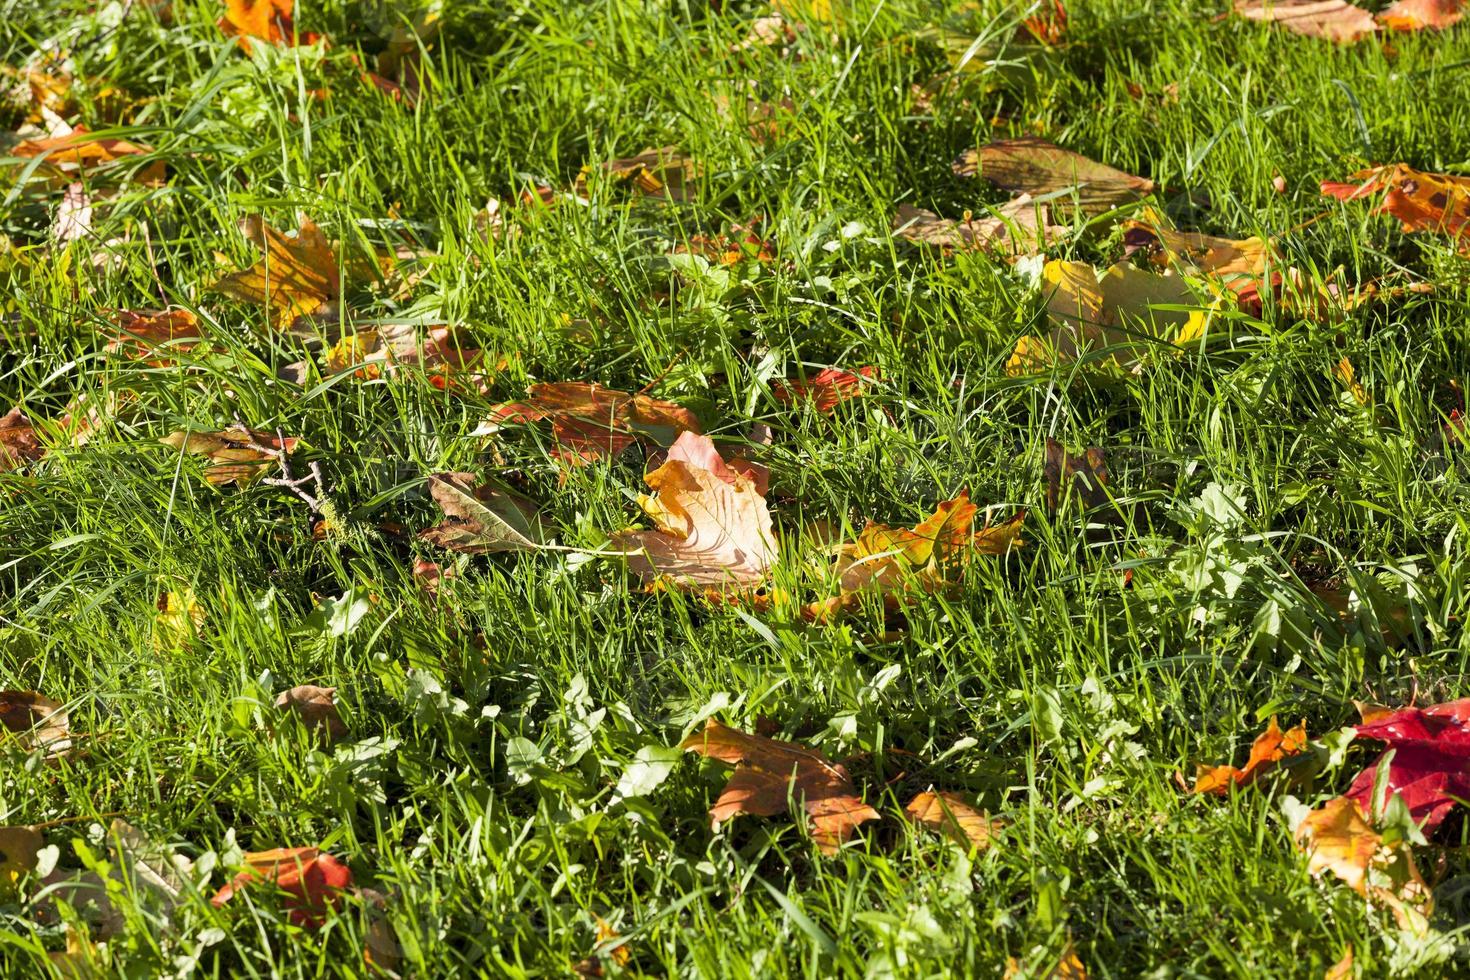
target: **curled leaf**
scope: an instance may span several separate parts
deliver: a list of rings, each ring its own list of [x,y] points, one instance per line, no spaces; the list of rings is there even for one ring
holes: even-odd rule
[[[616,456],[632,446],[639,438],[647,438],[661,445],[671,445],[681,432],[701,432],[697,417],[681,406],[640,394],[629,394],[582,381],[533,384],[526,400],[493,406],[486,422],[475,433],[488,434],[507,426],[545,421],[551,422],[551,435],[557,447],[553,454],[561,461],[581,466],[607,456]]]
[[[445,522],[419,533],[422,540],[456,551],[473,554],[535,550],[543,544],[543,532],[533,505],[525,499],[487,484],[477,486],[474,474],[463,472],[446,472],[429,475],[428,480],[431,496],[446,516]]]
[[[1302,753],[1307,745],[1305,721],[1284,734],[1281,730],[1274,715],[1269,721],[1267,730],[1254,741],[1246,766],[1240,770],[1232,766],[1202,767],[1191,792],[1226,795],[1232,786],[1243,787],[1250,785],[1258,777],[1274,768],[1281,759]]]

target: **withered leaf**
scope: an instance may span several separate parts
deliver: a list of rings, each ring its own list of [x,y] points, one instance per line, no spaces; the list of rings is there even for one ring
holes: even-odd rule
[[[356,376],[366,379],[396,376],[405,367],[417,367],[433,387],[448,391],[487,391],[497,366],[488,365],[483,350],[461,346],[455,332],[448,326],[431,326],[421,334],[413,324],[393,324],[358,331],[344,336],[326,352],[326,369],[333,373],[357,367]]]
[[[655,494],[639,500],[657,529],[650,531],[623,531],[612,536],[610,546],[624,552],[631,570],[649,584],[665,580],[679,587],[721,591],[749,589],[763,581],[778,556],[769,508],[752,477],[725,464],[707,437],[688,432],[680,436],[665,463],[644,478]]]
[[[252,430],[236,425],[219,432],[197,432],[175,431],[159,441],[181,452],[208,457],[210,461],[205,470],[205,479],[214,486],[235,483],[243,485],[262,475],[270,465],[293,452],[299,440],[294,437],[280,438],[274,434]]]
[[[820,751],[795,743],[742,732],[710,718],[703,731],[692,733],[680,747],[737,767],[723,791],[709,811],[713,828],[740,814],[771,816],[786,812],[794,802],[805,813],[812,836],[823,853],[832,854],[866,821],[879,819],[880,814],[862,800],[844,766],[830,762]]]
[[[913,821],[943,834],[962,846],[983,850],[990,846],[994,837],[1004,826],[1000,820],[993,820],[967,803],[957,793],[926,791],[916,795],[905,808],[906,815]]]
[[[1060,195],[1052,204],[1057,208],[1072,201],[1084,214],[1098,214],[1135,200],[1154,191],[1154,181],[1126,173],[1036,137],[1021,137],[997,141],[965,152],[953,164],[954,173],[963,176],[979,175],[1005,190],[1034,197]]]
[[[45,455],[45,449],[41,444],[33,427],[19,406],[15,406],[0,419],[0,472],[16,469],[27,463],[38,460]]]
[[[61,703],[31,691],[5,690],[0,693],[0,745],[12,740],[25,751],[39,751],[49,759],[59,758],[69,753],[72,747],[68,713]]]
[[[1237,0],[1235,10],[1240,16],[1253,20],[1280,24],[1287,29],[1302,35],[1321,38],[1338,43],[1351,43],[1373,34],[1379,29],[1371,13],[1344,0]]]
[[[1388,29],[1402,31],[1415,31],[1425,29],[1445,29],[1459,22],[1463,16],[1463,0],[1399,0],[1378,14],[1378,23]]]
[[[634,156],[603,162],[597,169],[621,183],[637,189],[643,196],[664,198],[674,201],[687,201],[697,196],[696,181],[699,175],[699,169],[692,157],[673,146],[645,150]],[[587,166],[574,184],[577,195],[586,196],[591,168]]]
[[[1461,254],[1470,256],[1470,178],[1460,176],[1419,171],[1401,163],[1356,172],[1344,183],[1323,181],[1320,186],[1321,193],[1349,202],[1383,193],[1383,201],[1375,213],[1388,214],[1399,219],[1405,233],[1429,232],[1444,235],[1459,241],[1458,248]]]
[[[13,900],[16,887],[21,877],[35,869],[39,852],[45,844],[41,833],[32,826],[0,826],[0,900]]]
[[[1103,451],[1098,447],[1089,447],[1082,456],[1071,456],[1063,445],[1051,437],[1047,437],[1045,446],[1044,473],[1047,485],[1047,504],[1049,509],[1055,511],[1068,492],[1075,493],[1086,509],[1102,507],[1110,503],[1107,487],[1109,476]]]
[[[7,155],[21,159],[44,158],[43,166],[60,175],[68,182],[81,172],[93,174],[127,159],[152,153],[153,148],[114,137],[94,137],[85,127],[77,127],[64,135],[26,140],[6,150]],[[146,183],[160,182],[164,175],[164,164],[156,160],[138,173],[136,179]]]
[[[1315,875],[1330,871],[1358,893],[1389,908],[1402,928],[1424,935],[1433,906],[1433,895],[1418,869],[1407,840],[1401,838],[1390,845],[1372,828],[1357,801],[1346,797],[1338,797],[1310,813],[1294,831],[1294,840],[1309,856],[1309,871]]]
[[[1302,753],[1307,748],[1307,735],[1304,721],[1284,734],[1279,727],[1277,719],[1274,715],[1270,720],[1266,731],[1255,740],[1245,767],[1240,769],[1227,765],[1212,767],[1202,766],[1192,789],[1192,793],[1211,793],[1217,795],[1227,795],[1232,786],[1243,787],[1250,785],[1261,775],[1272,770],[1281,759]]]
[[[329,318],[338,314],[344,289],[382,279],[385,264],[373,258],[358,255],[344,261],[338,247],[333,245],[312,220],[304,219],[294,236],[288,236],[270,227],[260,217],[251,217],[242,222],[242,232],[265,254],[250,268],[224,276],[213,284],[213,290],[238,301],[266,307],[271,325],[285,328],[299,318],[317,316]]]
[[[192,350],[201,334],[197,318],[190,311],[178,309],[159,312],[135,311],[120,311],[115,318],[116,329],[110,332],[112,337],[107,346],[108,352],[121,353],[129,357],[153,356],[163,346],[183,352]],[[156,365],[165,365],[172,362],[166,357],[150,362]]]
[[[1023,194],[996,208],[994,214],[985,212],[961,221],[941,217],[933,212],[907,204],[900,205],[893,220],[895,235],[910,241],[933,245],[950,251],[986,250],[1008,255],[1032,255],[1041,252],[1051,243],[1060,242],[1070,234],[1069,228],[1051,223],[1049,205],[1035,203],[1030,194]]]
[[[431,496],[446,516],[444,522],[419,534],[424,541],[456,551],[473,554],[537,550],[544,542],[544,534],[533,505],[523,498],[487,484],[477,485],[475,474],[464,472],[443,472],[430,475],[428,480]]]
[[[476,434],[490,434],[507,425],[526,424],[544,420],[551,422],[551,435],[557,447],[553,454],[561,462],[580,466],[607,456],[617,456],[643,437],[667,447],[683,432],[700,433],[699,420],[686,408],[642,394],[629,394],[582,381],[533,384],[525,401],[500,404],[492,408],[488,420],[476,430]]]
[[[279,694],[274,706],[283,711],[295,715],[307,729],[320,736],[329,744],[339,740],[348,734],[348,728],[341,718],[335,700],[336,687],[321,687],[313,685],[299,685]]]
[[[252,39],[272,44],[290,46],[313,43],[319,38],[317,34],[299,32],[294,23],[293,16],[296,0],[225,0],[225,12],[217,25],[226,36],[237,37],[239,45],[248,51]]]

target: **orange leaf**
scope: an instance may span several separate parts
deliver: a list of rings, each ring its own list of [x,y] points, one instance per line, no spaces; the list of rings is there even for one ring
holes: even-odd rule
[[[300,34],[294,25],[293,12],[296,0],[225,0],[225,13],[218,23],[220,30],[227,36],[237,37],[239,45],[248,52],[251,39],[277,45],[292,46],[314,43],[320,36],[310,33]]]
[[[912,821],[942,833],[960,845],[983,850],[989,847],[993,837],[1004,825],[1001,821],[991,819],[965,802],[955,793],[927,791],[917,794],[906,807],[905,812]]]
[[[639,436],[647,436],[662,445],[671,445],[682,432],[700,433],[699,421],[688,409],[641,394],[632,395],[582,381],[533,384],[525,401],[494,405],[486,422],[477,430],[477,434],[491,433],[506,425],[551,421],[551,434],[558,447],[553,456],[570,465],[583,465],[607,456],[615,456],[632,446]]]
[[[972,528],[978,509],[965,490],[955,498],[938,505],[935,513],[911,529],[895,528],[872,523],[865,527],[855,544],[846,547],[840,560],[842,592],[849,593],[864,591],[888,592],[903,591],[911,585],[925,592],[937,591],[950,584],[952,575],[975,553],[1000,554],[1024,544],[1018,537],[1022,517],[975,532]]]
[[[1357,802],[1346,797],[1339,797],[1310,813],[1296,829],[1294,839],[1309,855],[1309,871],[1315,875],[1329,870],[1355,891],[1390,908],[1402,927],[1423,933],[1426,920],[1433,908],[1433,898],[1416,865],[1406,840],[1387,846],[1369,824]]]
[[[623,532],[613,535],[611,545],[628,553],[629,568],[649,583],[665,579],[682,588],[745,590],[762,582],[778,554],[770,511],[753,478],[725,464],[707,437],[686,431],[679,437],[664,464],[644,477],[657,496],[641,498],[644,509],[657,530]]]
[[[787,811],[793,801],[805,811],[813,837],[824,854],[833,854],[863,822],[880,818],[878,812],[861,800],[844,766],[830,762],[821,752],[802,745],[742,732],[710,719],[702,732],[689,735],[680,747],[737,767],[723,792],[709,811],[713,828],[739,814],[771,816]]]
[[[129,157],[145,155],[154,152],[151,147],[112,137],[100,138],[92,137],[88,130],[79,126],[66,135],[26,140],[10,148],[6,155],[23,159],[44,157],[44,165],[65,175],[71,175],[80,172],[92,173]],[[164,163],[156,160],[137,174],[136,179],[144,183],[160,183],[164,176]]]
[[[268,465],[291,453],[299,440],[290,436],[283,440],[272,434],[250,430],[242,426],[232,426],[226,430],[213,433],[176,431],[160,441],[182,452],[209,457],[211,461],[205,472],[206,481],[215,485],[234,483],[245,484],[263,473]]]
[[[1378,14],[1378,23],[1386,28],[1401,31],[1415,31],[1425,29],[1445,29],[1459,22],[1462,17],[1463,0],[1400,0]]]
[[[19,406],[15,406],[6,414],[0,417],[0,472],[19,468],[26,463],[43,458],[46,450],[41,444],[32,425]]]
[[[345,288],[381,277],[382,267],[376,260],[358,258],[344,262],[336,248],[312,221],[304,219],[295,237],[289,237],[265,224],[258,216],[242,221],[242,230],[265,254],[250,268],[224,276],[212,285],[214,290],[238,301],[267,307],[270,321],[275,326],[288,326],[299,317],[315,315],[335,316]]]
[[[202,337],[195,315],[187,310],[169,310],[161,312],[137,312],[124,310],[117,314],[116,328],[107,347],[108,352],[122,353],[133,358],[149,355],[164,345],[183,352],[193,350],[195,343],[174,343],[181,340],[192,341]],[[167,357],[148,362],[155,366],[165,366],[173,362]]]
[[[1426,231],[1464,239],[1458,247],[1461,254],[1470,255],[1470,198],[1470,178],[1415,170],[1404,164],[1394,164],[1359,172],[1349,178],[1350,183],[1322,182],[1319,189],[1324,194],[1347,202],[1384,192],[1383,204],[1375,212],[1389,214],[1400,220],[1404,232],[1413,233]]]
[[[1281,759],[1302,753],[1308,744],[1304,720],[1296,728],[1284,733],[1279,728],[1277,719],[1274,715],[1270,720],[1266,731],[1256,739],[1245,767],[1241,770],[1227,765],[1211,768],[1203,766],[1191,792],[1227,795],[1231,786],[1247,787],[1258,777],[1274,768]]]

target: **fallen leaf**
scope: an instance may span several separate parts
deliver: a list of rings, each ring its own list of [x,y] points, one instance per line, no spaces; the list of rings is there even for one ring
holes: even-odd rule
[[[1415,31],[1425,29],[1445,29],[1459,22],[1463,16],[1463,0],[1400,0],[1379,13],[1377,19],[1380,25],[1391,30],[1404,31]]]
[[[1037,12],[1023,20],[1023,25],[1041,44],[1054,45],[1060,42],[1065,32],[1068,16],[1063,0],[1041,0]]]
[[[419,559],[414,564],[411,572],[414,581],[426,596],[435,600],[442,590],[458,578],[458,571],[452,566],[447,569],[435,562]]]
[[[1315,876],[1329,870],[1356,892],[1392,910],[1401,927],[1423,935],[1433,906],[1433,896],[1417,867],[1407,841],[1402,839],[1386,845],[1382,837],[1371,828],[1358,802],[1347,797],[1338,797],[1310,813],[1294,831],[1294,840],[1309,854],[1309,871]]]
[[[286,713],[294,714],[309,731],[321,735],[328,745],[346,736],[349,730],[341,718],[335,702],[335,687],[322,687],[311,685],[299,685],[279,694],[274,706]]]
[[[816,411],[823,414],[831,413],[839,404],[864,394],[868,385],[878,378],[877,367],[865,366],[852,371],[832,367],[824,368],[805,379],[792,379],[772,384],[772,395],[777,401],[788,405],[798,402],[809,404]]]
[[[210,484],[221,485],[233,483],[244,485],[263,474],[270,465],[293,452],[299,440],[294,437],[280,438],[274,434],[256,431],[237,425],[220,432],[195,432],[177,431],[159,440],[165,445],[185,453],[207,457],[210,462],[206,465],[205,478]]]
[[[0,826],[0,901],[13,902],[16,896],[19,882],[22,877],[36,869],[38,855],[45,843],[42,834],[32,826]]]
[[[1087,980],[1088,973],[1070,939],[1060,957],[1046,972],[1038,974],[1025,974],[1029,978],[1033,977],[1037,980]],[[1014,957],[1008,957],[1006,970],[1003,975],[1003,980],[1019,980],[1023,975],[1023,969],[1019,960]]]
[[[284,904],[290,923],[307,928],[318,928],[324,923],[328,910],[335,908],[354,880],[351,870],[332,855],[323,853],[314,847],[277,849],[261,852],[248,852],[243,856],[246,868],[212,897],[211,902],[216,908],[221,907],[242,889],[263,882],[272,882],[285,896]]]
[[[1324,976],[1323,980],[1352,980],[1354,973],[1354,960],[1353,945],[1350,943],[1345,946],[1343,955],[1333,966],[1329,967]]]
[[[989,847],[994,837],[1004,826],[1000,820],[993,820],[967,803],[956,793],[927,791],[916,795],[905,808],[906,815],[913,821],[943,834],[962,846],[983,850]]]
[[[1363,385],[1356,380],[1356,370],[1348,357],[1344,356],[1334,365],[1333,375],[1337,379],[1360,406],[1368,406],[1372,402]]]
[[[92,214],[93,210],[91,197],[84,184],[76,181],[67,185],[61,201],[57,207],[52,226],[52,237],[63,245],[84,239],[91,234]]]
[[[488,420],[474,432],[480,435],[492,433],[505,426],[550,420],[551,434],[557,447],[552,455],[560,461],[573,465],[584,465],[607,456],[616,456],[632,446],[641,435],[667,447],[683,432],[700,433],[699,422],[693,413],[675,404],[640,394],[632,395],[608,389],[594,383],[562,382],[533,384],[526,400],[492,406]]]
[[[147,312],[121,311],[117,314],[116,327],[106,348],[108,352],[134,357],[151,356],[164,346],[183,352],[189,352],[196,346],[194,342],[202,337],[197,319],[194,314],[186,310],[168,310],[160,312]],[[164,358],[149,362],[157,367],[172,363],[171,359]]]
[[[1300,754],[1307,748],[1307,736],[1304,722],[1283,734],[1274,715],[1270,720],[1266,731],[1255,739],[1246,766],[1242,770],[1228,765],[1201,768],[1191,792],[1227,795],[1232,787],[1245,787],[1254,782],[1258,777],[1274,768],[1281,759]]]
[[[1173,229],[1158,211],[1145,207],[1140,218],[1123,222],[1125,255],[1144,247],[1156,252],[1153,257],[1155,264],[1163,266],[1177,266],[1219,278],[1228,285],[1242,276],[1254,281],[1265,275],[1268,259],[1273,255],[1270,241],[1254,236],[1244,239],[1231,239],[1195,232],[1186,232]]]
[[[333,374],[357,366],[356,377],[369,380],[398,375],[403,367],[417,367],[431,384],[441,390],[487,392],[494,377],[494,370],[488,366],[483,350],[461,347],[453,329],[446,326],[429,327],[421,333],[417,326],[410,324],[393,324],[346,334],[326,352],[326,369]],[[502,360],[495,368],[503,368],[506,362]]]
[[[643,196],[664,198],[674,201],[687,201],[697,196],[696,181],[699,175],[699,169],[692,157],[673,146],[645,150],[634,156],[603,162],[597,169],[617,182],[637,189]],[[586,167],[579,176],[574,186],[575,193],[586,197],[588,190],[588,179],[592,168]]]
[[[194,639],[205,618],[205,610],[198,602],[192,589],[185,585],[165,592],[159,597],[153,623],[153,648],[158,651],[181,649]]]
[[[33,462],[43,457],[46,451],[40,442],[32,425],[19,406],[15,406],[7,414],[0,418],[0,472],[17,469],[29,462]]]
[[[70,753],[73,744],[70,737],[69,716],[62,704],[34,692],[14,690],[0,690],[0,744],[12,740],[25,752],[39,751],[48,760],[58,759]]]
[[[225,11],[217,26],[226,36],[237,37],[239,45],[248,52],[252,39],[275,45],[291,46],[312,44],[319,39],[319,34],[299,33],[292,18],[296,0],[225,0]]]
[[[213,290],[239,302],[266,307],[271,325],[279,327],[289,326],[298,318],[316,316],[327,318],[337,316],[345,289],[381,279],[384,269],[382,262],[364,257],[344,261],[339,248],[333,245],[312,221],[304,219],[294,236],[288,236],[268,226],[257,216],[241,222],[245,236],[264,252],[262,258],[250,268],[226,275],[212,285]]]
[[[1056,195],[1053,207],[1072,202],[1085,214],[1098,214],[1131,202],[1154,191],[1154,181],[1129,174],[1065,149],[1039,137],[1021,137],[997,141],[965,152],[953,164],[954,173],[963,176],[979,175],[1005,190],[1034,197]]]
[[[94,137],[85,127],[77,127],[65,135],[26,140],[6,150],[6,155],[21,159],[43,158],[43,166],[65,178],[69,184],[78,172],[93,175],[119,162],[154,152],[150,147],[111,137]],[[163,161],[155,161],[137,173],[135,179],[145,183],[161,182],[164,175]]]
[[[1386,806],[1389,795],[1401,795],[1410,813],[1426,834],[1431,833],[1441,824],[1460,800],[1470,799],[1470,698],[1422,708],[1408,707],[1392,711],[1379,711],[1356,727],[1357,737],[1383,741],[1393,754],[1388,763],[1388,776],[1383,797],[1375,802]],[[1346,795],[1366,812],[1375,812],[1373,792],[1381,757],[1359,774]]]
[[[1321,38],[1338,43],[1351,43],[1373,34],[1378,28],[1371,13],[1344,0],[1237,0],[1235,10],[1241,16],[1254,21],[1277,23],[1289,30],[1302,35]]]
[[[430,475],[428,481],[431,496],[446,516],[445,522],[419,533],[420,538],[430,543],[456,551],[473,554],[537,550],[543,543],[543,533],[532,504],[521,497],[488,485],[478,485],[474,474],[465,472],[444,472]]]
[[[895,235],[910,241],[933,245],[952,251],[986,250],[1013,256],[1027,256],[1040,253],[1050,244],[1062,241],[1070,235],[1070,228],[1051,223],[1049,205],[1035,203],[1030,194],[1023,194],[995,208],[994,214],[967,215],[964,221],[942,218],[933,212],[906,204],[900,205],[893,221]]]
[[[764,497],[767,493],[769,481],[769,470],[763,466],[733,455],[728,461],[723,457],[710,439],[691,433],[681,435],[660,462],[673,461],[682,462],[692,468],[706,470],[731,486],[741,486],[743,480],[749,480],[758,495]]]
[[[681,434],[665,463],[644,477],[655,496],[642,496],[639,501],[657,529],[650,531],[625,531],[613,535],[609,546],[624,552],[631,570],[649,584],[665,580],[679,587],[723,591],[747,589],[763,581],[778,556],[770,511],[753,478],[726,466],[707,437],[689,432]],[[707,466],[693,465],[696,458]]]
[[[1074,493],[1086,509],[1102,507],[1111,503],[1107,488],[1109,476],[1103,451],[1098,447],[1089,447],[1082,456],[1071,456],[1063,445],[1051,437],[1047,437],[1045,445],[1044,471],[1047,487],[1047,506],[1054,512],[1069,493]]]
[[[813,837],[823,853],[834,854],[862,823],[880,818],[880,814],[861,800],[844,766],[830,762],[821,752],[803,745],[746,733],[709,719],[703,731],[692,734],[681,743],[681,748],[737,767],[709,813],[713,828],[738,815],[774,816],[787,811],[793,802],[804,811]]]
[[[1043,267],[1042,282],[1047,295],[1046,310],[1055,329],[1045,338],[1022,336],[1005,369],[1013,377],[1043,371],[1055,365],[1076,362],[1085,351],[1108,351],[1106,362],[1136,372],[1151,351],[1187,345],[1204,335],[1215,308],[1203,306],[1188,281],[1170,272],[1161,275],[1136,268],[1126,262],[1119,262],[1100,275],[1086,263],[1052,260]]]
[[[1323,181],[1320,186],[1321,193],[1347,202],[1383,193],[1383,202],[1374,213],[1389,214],[1400,220],[1405,233],[1430,232],[1464,240],[1459,242],[1459,252],[1470,257],[1470,178],[1459,176],[1419,171],[1401,163],[1356,172],[1344,183]]]

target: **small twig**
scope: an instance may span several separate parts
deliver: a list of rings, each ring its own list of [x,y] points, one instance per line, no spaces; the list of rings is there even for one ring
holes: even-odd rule
[[[251,436],[246,442],[247,447],[276,460],[283,476],[277,478],[265,477],[261,482],[266,485],[288,489],[306,503],[313,513],[322,513],[325,494],[324,477],[319,462],[313,461],[309,466],[309,472],[300,478],[293,477],[286,449],[286,438],[282,429],[276,428],[277,447],[271,447],[260,444]],[[320,497],[314,497],[301,488],[307,484],[314,484]],[[237,417],[240,428],[248,434],[251,430]]]

